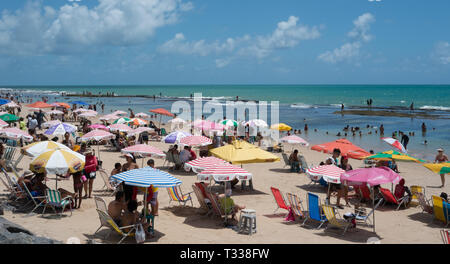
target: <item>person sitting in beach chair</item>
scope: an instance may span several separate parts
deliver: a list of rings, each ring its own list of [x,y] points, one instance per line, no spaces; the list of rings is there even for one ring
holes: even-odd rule
[[[227,189],[224,196],[224,194],[219,195],[219,203],[221,207],[221,210],[227,214],[231,214],[233,219],[237,220],[236,219],[235,217],[237,213],[241,210],[246,208],[245,206],[241,205],[235,204],[233,199],[231,197],[231,193],[232,193],[231,189]]]
[[[407,207],[409,203],[410,203],[412,195],[412,194],[408,187],[406,186],[405,185],[405,180],[403,179],[401,179],[399,183],[395,186],[395,189],[394,194],[398,201],[404,197],[405,202],[404,202]]]
[[[290,171],[293,172],[300,172],[300,162],[298,156],[298,151],[296,148],[293,153],[289,156],[289,160],[291,168]]]
[[[137,211],[138,204],[136,200],[130,200],[127,205],[127,208],[122,216],[120,222],[122,223],[118,226],[123,226],[123,227],[127,226],[131,226],[141,223],[146,233],[148,232],[147,229],[148,231],[149,224],[147,223],[145,218],[141,218],[139,213]],[[124,232],[128,232],[131,230],[128,228],[124,228]]]
[[[111,201],[108,206],[108,212],[107,212],[111,217],[117,224],[117,225],[121,226],[121,222],[123,214],[124,211],[127,210],[127,205],[125,201],[125,196],[124,192],[120,191],[118,191],[115,196],[115,200]]]

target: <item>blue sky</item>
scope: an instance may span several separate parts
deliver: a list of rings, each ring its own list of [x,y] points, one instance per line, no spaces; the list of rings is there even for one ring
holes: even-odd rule
[[[80,0],[36,0],[24,1],[0,1],[0,85],[156,84],[450,84],[450,2],[446,0],[421,1],[415,0],[383,0],[379,2],[364,0],[290,0],[279,1],[249,0],[244,1],[192,0]]]

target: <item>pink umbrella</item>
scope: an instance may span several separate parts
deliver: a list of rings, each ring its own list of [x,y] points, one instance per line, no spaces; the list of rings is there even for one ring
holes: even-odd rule
[[[106,121],[111,120],[115,120],[120,118],[119,116],[112,114],[107,114],[109,115],[105,115],[99,118],[99,120],[104,120]]]
[[[124,124],[113,124],[109,126],[111,132],[112,131],[117,131],[117,130],[121,132],[127,132],[132,131],[132,128]]]
[[[302,138],[295,135],[290,135],[292,136],[286,136],[280,139],[280,142],[292,144],[300,144],[306,146],[307,146],[310,144]]]
[[[144,118],[146,118],[151,117],[147,114],[142,112],[135,114],[135,117]]]
[[[6,122],[0,119],[0,127],[7,127],[9,124]]]
[[[179,143],[182,145],[195,146],[204,146],[212,144],[212,142],[209,138],[202,136],[188,136],[180,139]]]
[[[204,130],[223,130],[227,127],[221,124],[212,122],[213,121],[205,120],[195,120],[192,125],[196,128]]]
[[[207,168],[197,175],[198,179],[202,181],[212,180],[213,178],[216,182],[229,181],[233,180],[236,178],[243,180],[249,180],[252,178],[252,174],[245,170],[237,166],[227,163],[217,164],[213,166]]]
[[[75,110],[72,111],[75,113],[77,113],[89,111],[88,109],[83,108],[79,108]]]
[[[106,131],[96,129],[82,136],[81,139],[83,141],[89,141],[96,140],[94,141],[107,140],[114,139],[115,137],[115,135]],[[100,158],[99,144],[97,144],[98,156]]]
[[[118,110],[114,112],[113,111],[112,115],[120,116],[124,116],[128,115],[128,113],[120,110]]]
[[[149,132],[153,132],[154,130],[153,128],[145,127],[139,127],[127,133],[129,135],[136,135],[141,133],[145,131]]]
[[[201,157],[186,163],[184,165],[185,170],[188,171],[192,169],[195,173],[199,173],[209,167],[216,166],[214,165],[226,163],[227,162],[223,160],[212,156],[210,157]]]
[[[139,154],[142,156],[146,156],[150,157],[151,156],[155,156],[159,158],[163,158],[166,156],[163,152],[163,151],[155,147],[145,144],[136,144],[138,145],[134,145],[121,150],[121,152],[126,153],[130,153]]]
[[[17,128],[5,128],[0,130],[0,135],[7,138],[15,140],[18,140],[23,139],[24,141],[31,142],[33,139],[33,137],[26,132]]]
[[[89,126],[88,127],[88,128],[95,129],[100,129],[108,131],[109,130],[108,127],[107,127],[102,124],[93,124]]]
[[[403,145],[402,146],[401,142],[396,139],[388,137],[383,137],[385,138],[380,138],[384,141],[390,145],[403,152],[403,153],[407,153],[407,151]]]

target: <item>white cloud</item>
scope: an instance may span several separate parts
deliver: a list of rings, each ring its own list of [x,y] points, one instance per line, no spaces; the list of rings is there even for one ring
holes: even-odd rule
[[[298,18],[294,16],[290,16],[287,21],[282,21],[277,24],[277,28],[270,34],[265,36],[255,36],[245,35],[241,37],[229,38],[222,42],[218,41],[208,43],[204,40],[192,41],[187,41],[184,35],[181,33],[176,34],[172,39],[167,41],[158,48],[161,53],[172,53],[188,55],[195,55],[206,56],[212,54],[221,54],[228,53],[232,57],[217,59],[215,60],[216,66],[220,68],[227,65],[238,56],[250,56],[262,59],[268,56],[276,49],[285,49],[292,48],[298,45],[301,41],[319,38],[320,34],[318,27],[310,27],[303,25],[297,25]]]
[[[99,0],[99,4],[91,8],[77,3],[67,3],[56,10],[51,7],[42,5],[40,1],[29,2],[22,8],[13,13],[5,11],[0,15],[0,49],[14,54],[29,53],[70,53],[77,49],[82,50],[93,45],[100,45],[123,46],[143,43],[155,34],[155,30],[166,25],[176,23],[181,12],[193,9],[192,3],[179,0]]]
[[[336,48],[332,51],[327,51],[319,55],[317,58],[325,62],[334,64],[343,61],[348,61],[359,56],[362,45],[372,40],[374,36],[369,35],[370,25],[375,22],[375,17],[369,13],[365,13],[353,21],[354,26],[352,30],[347,34],[352,41],[347,42],[340,47]]]
[[[450,43],[448,42],[440,42],[436,44],[433,54],[433,57],[440,63],[445,65],[450,64]]]

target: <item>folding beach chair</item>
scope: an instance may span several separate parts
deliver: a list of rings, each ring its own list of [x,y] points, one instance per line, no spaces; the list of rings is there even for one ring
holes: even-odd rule
[[[410,187],[411,195],[412,193],[411,202],[414,202],[419,203],[418,199],[417,194],[421,193],[422,194],[425,196],[425,188],[421,186],[415,185],[413,185]]]
[[[192,185],[193,190],[195,194],[200,205],[200,208],[206,211],[208,213],[205,215],[209,215],[211,211],[206,202],[205,203],[205,198],[202,193],[200,189],[196,185]]]
[[[105,238],[106,240],[110,235],[113,231],[114,231],[123,237],[120,240],[117,244],[121,244],[123,240],[128,237],[133,237],[135,234],[136,229],[136,225],[131,225],[127,226],[119,227],[114,221],[107,213],[102,211],[103,210],[96,209],[100,219],[101,223],[108,223],[107,227],[111,230]],[[123,231],[127,228],[131,229],[127,232]],[[95,235],[100,229],[103,225],[93,234]]]
[[[427,212],[425,213],[433,214],[433,207],[430,202],[431,202],[431,199],[426,199],[425,195],[422,193],[416,193],[416,196],[420,206],[421,206],[422,210],[422,212]]]
[[[444,244],[450,244],[450,231],[448,230],[442,230],[440,231],[441,237],[442,239]]]
[[[2,159],[5,161],[6,166],[16,173],[17,173],[17,165],[21,160],[23,158],[23,154],[16,160],[14,160],[15,155],[17,151],[17,148],[8,146],[6,146],[4,152]]]
[[[286,193],[286,196],[288,201],[290,205],[290,208],[293,212],[295,216],[301,218],[305,218],[305,216],[301,199],[297,196],[293,194],[290,193]]]
[[[46,196],[45,200],[46,200],[44,208],[44,209],[42,213],[43,216],[48,205],[49,206],[54,210],[55,214],[57,214],[56,208],[60,208],[62,209],[60,214],[60,218],[61,217],[67,205],[70,209],[71,215],[72,217],[72,201],[73,203],[72,197],[68,196],[64,198],[61,197],[61,193],[57,190],[46,189]]]
[[[355,218],[357,222],[362,223],[368,226],[373,224],[372,223],[371,220],[371,216],[374,212],[381,204],[383,201],[383,199],[380,199],[375,206],[371,210],[368,214],[365,214],[365,210],[356,209],[355,212]]]
[[[325,231],[329,229],[328,228],[333,226],[342,229],[344,229],[343,236],[347,230],[351,225],[351,222],[347,221],[346,220],[341,218],[339,214],[335,209],[336,208],[330,205],[323,205],[322,207],[325,215],[328,221],[328,223],[325,229]]]
[[[282,153],[283,161],[284,159],[285,164],[283,168],[287,167],[285,166],[290,166],[290,162],[288,157],[286,153]]]
[[[440,197],[432,195],[433,210],[433,214],[434,216],[433,220],[435,219],[447,224],[448,220],[447,222],[445,211],[444,213],[444,200]]]
[[[104,183],[104,185],[102,188],[106,191],[112,192],[112,195],[114,195],[117,191],[120,184],[121,183],[115,183],[110,181],[109,177],[105,170],[101,169],[96,172],[101,176],[101,177]]]
[[[101,211],[108,212],[106,203],[103,198],[96,196],[94,196],[95,203],[96,205],[96,209],[103,210]]]
[[[406,209],[407,205],[407,201],[409,197],[408,195],[405,196],[399,199],[398,199],[392,194],[390,190],[383,188],[380,187],[379,189],[381,194],[382,194],[384,202],[383,205],[387,203],[391,203],[397,205],[396,211],[397,209],[398,211],[402,204],[403,205],[404,205]]]
[[[25,190],[23,190],[16,180],[15,177],[10,177],[8,173],[6,172],[4,168],[1,169],[5,179],[2,178],[4,177],[0,177],[0,179],[10,193],[10,197],[8,198],[13,199],[14,197],[15,201],[16,201],[20,199],[28,197],[27,196],[27,194]]]
[[[277,205],[277,207],[274,211],[274,214],[279,208],[284,209],[288,211],[289,211],[289,207],[287,206],[284,198],[280,190],[276,188],[272,187],[271,186],[271,190],[273,194],[275,201]]]
[[[190,202],[192,207],[193,205],[191,195],[189,195],[193,192],[191,192],[184,194],[183,193],[180,186],[174,186],[176,187],[171,187],[167,188],[170,200],[169,203],[169,206],[172,201],[179,202],[179,204],[183,204],[183,206],[186,206],[186,204],[189,200]]]
[[[299,155],[301,156],[298,156],[299,162],[300,160],[300,165],[303,171],[305,172],[309,167],[304,156],[303,155]]]
[[[308,212],[304,221],[302,224],[303,226],[309,219],[314,220],[320,222],[320,225],[316,228],[319,229],[327,220],[326,216],[322,213],[319,197],[316,195],[308,192],[307,197]]]
[[[29,214],[33,213],[36,209],[40,207],[45,206],[46,200],[46,196],[33,196],[27,186],[24,183],[23,188],[25,190],[29,200],[23,207],[24,208],[26,208],[30,203],[34,204],[34,208],[32,210]]]
[[[176,155],[173,155],[174,166],[173,167],[174,171],[178,166],[178,168],[182,168],[184,165],[183,161],[182,163],[179,156],[179,154],[174,154]]]
[[[365,202],[371,201],[371,194],[369,188],[366,186],[355,186],[355,190],[357,193],[359,192],[361,198],[360,201],[367,201]]]
[[[215,195],[209,192],[206,192],[207,196],[206,198],[207,198],[210,200],[212,208],[212,210],[216,216],[220,217],[218,218],[226,217],[226,215],[224,211],[221,208],[219,204],[219,202],[216,198]]]

